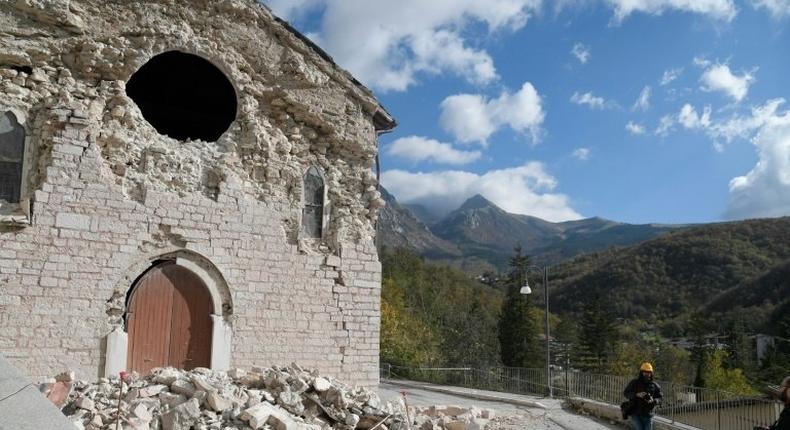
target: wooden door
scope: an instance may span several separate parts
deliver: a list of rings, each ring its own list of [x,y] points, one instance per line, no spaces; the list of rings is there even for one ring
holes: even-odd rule
[[[170,366],[188,370],[197,367],[210,367],[210,361],[212,334],[212,304],[210,295],[206,287],[196,275],[188,270],[173,263],[164,263],[149,270],[134,286],[129,302],[127,316],[127,328],[129,340],[127,363],[127,369],[144,373],[155,367]]]

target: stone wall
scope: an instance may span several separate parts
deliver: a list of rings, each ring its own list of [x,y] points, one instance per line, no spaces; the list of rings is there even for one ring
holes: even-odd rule
[[[0,349],[14,363],[36,379],[69,367],[88,380],[103,373],[106,335],[121,324],[125,297],[137,277],[158,258],[185,257],[215,273],[223,289],[223,310],[214,309],[232,328],[231,366],[299,363],[367,386],[378,382],[380,268],[374,244],[374,221],[382,204],[372,169],[377,151],[375,117],[383,112],[370,93],[272,17],[271,12],[251,1],[22,1],[0,3],[0,112],[12,111],[26,130],[24,183],[19,204],[0,201]],[[224,72],[237,91],[237,118],[217,142],[179,141],[160,134],[142,117],[139,107],[124,92],[126,80],[152,56],[171,50],[187,51],[207,59]],[[310,166],[318,166],[326,180],[326,225],[321,240],[302,237],[302,176]]]

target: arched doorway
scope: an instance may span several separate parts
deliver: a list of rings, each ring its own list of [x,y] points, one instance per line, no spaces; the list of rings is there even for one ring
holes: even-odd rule
[[[139,278],[131,291],[128,302],[126,320],[128,339],[127,369],[144,373],[155,367],[170,366],[188,370],[197,367],[210,367],[212,347],[212,318],[213,308],[211,295],[205,284],[195,273],[171,261],[155,265]]]

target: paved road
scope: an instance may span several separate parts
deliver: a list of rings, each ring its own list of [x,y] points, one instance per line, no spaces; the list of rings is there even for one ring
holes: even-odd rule
[[[536,401],[546,406],[547,409],[520,406],[505,402],[482,400],[410,387],[409,389],[399,385],[382,382],[379,386],[379,394],[383,401],[392,401],[397,403],[401,390],[406,390],[409,406],[454,405],[465,407],[474,407],[495,410],[498,418],[491,423],[489,428],[507,430],[527,429],[534,430],[613,430],[622,428],[598,422],[587,417],[578,415],[562,409],[561,401],[523,396],[517,396],[523,399]]]

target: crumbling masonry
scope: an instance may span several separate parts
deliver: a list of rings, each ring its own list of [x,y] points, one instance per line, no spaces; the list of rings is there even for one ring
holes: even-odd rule
[[[394,121],[366,89],[316,47],[253,0],[47,0],[16,0],[0,3],[0,351],[32,377],[40,378],[69,367],[86,380],[127,369],[166,364],[217,369],[296,362],[362,385],[378,382],[380,267],[374,244],[374,221],[384,203],[376,188],[377,133],[394,128]],[[146,330],[165,331],[163,351],[154,349],[138,336]],[[146,314],[153,305],[166,307],[167,317],[156,327],[157,314]],[[197,288],[203,288],[207,308],[192,303]]]

